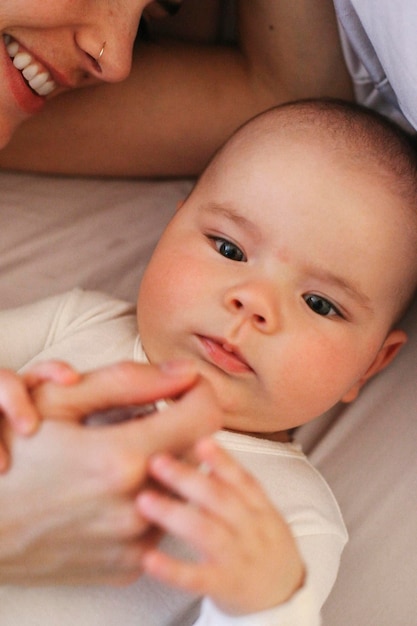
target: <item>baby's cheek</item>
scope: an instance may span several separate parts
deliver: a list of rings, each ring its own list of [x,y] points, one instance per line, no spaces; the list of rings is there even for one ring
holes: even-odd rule
[[[151,296],[148,297],[148,292],[145,288],[141,293],[140,297],[138,301],[137,312],[138,331],[146,354],[148,358],[151,362],[156,359],[152,356],[155,350],[155,342],[160,334],[160,316],[158,312],[158,307]]]
[[[142,345],[148,360],[152,363],[156,364],[173,358],[171,352],[171,345],[177,333],[174,332],[176,316],[173,307],[172,301],[168,302],[169,298],[164,298],[160,291],[156,295],[153,289],[148,292],[149,296],[138,308],[138,329]]]

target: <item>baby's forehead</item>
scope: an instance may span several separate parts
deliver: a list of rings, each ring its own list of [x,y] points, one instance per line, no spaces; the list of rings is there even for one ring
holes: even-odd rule
[[[335,214],[349,208],[349,218],[353,220],[358,209],[362,214],[368,211],[373,215],[371,221],[380,220],[394,224],[403,221],[408,224],[416,212],[409,195],[401,190],[403,185],[402,177],[390,164],[390,159],[379,155],[373,148],[362,148],[363,141],[361,137],[339,141],[336,133],[327,133],[325,128],[314,124],[298,126],[290,125],[276,129],[276,123],[272,124],[266,123],[250,125],[230,140],[213,162],[208,180],[214,184],[212,188],[223,189],[226,185],[231,194],[240,192],[243,186],[252,194],[259,188],[259,203],[265,195],[261,195],[262,188],[267,186],[270,197],[275,194],[278,202],[283,192],[294,189],[300,203],[304,197],[307,205],[320,209],[319,196],[321,192],[332,197]],[[404,239],[408,242],[413,231],[417,234],[415,225],[411,228],[399,228]],[[210,193],[210,187],[205,189]]]
[[[398,132],[379,116],[376,120],[366,114],[345,114],[343,107],[336,107],[336,111],[316,111],[313,104],[305,115],[303,106],[279,107],[258,116],[238,130],[217,154],[208,169],[218,177],[240,167],[246,176],[254,175],[270,161],[278,164],[296,153],[297,157],[295,164],[301,170],[315,161],[324,164],[328,173],[335,168],[352,176],[352,180],[359,177],[372,188],[378,189],[379,193],[386,191],[402,203],[408,220],[416,221],[417,191],[417,156],[403,132]],[[330,187],[333,183],[330,177],[328,181]]]
[[[262,171],[270,176],[270,183],[277,181],[281,172],[285,172],[285,165],[291,163],[291,167],[298,168],[301,177],[304,172],[316,166],[318,174],[323,167],[323,182],[330,186],[334,184],[333,178],[328,176],[330,171],[348,172],[353,177],[365,174],[370,186],[378,183],[373,177],[382,175],[381,182],[386,172],[382,163],[364,153],[359,144],[354,142],[344,143],[330,136],[321,128],[310,128],[306,130],[295,126],[274,131],[268,125],[248,129],[230,140],[215,159],[209,169],[213,169],[213,174],[220,178],[239,171],[245,172],[246,180],[254,179]]]
[[[254,176],[267,165],[270,172],[271,182],[275,182],[272,166],[281,164],[292,159],[293,166],[298,168],[302,177],[303,170],[316,163],[317,175],[321,176],[323,185],[334,186],[336,181],[332,174],[337,172],[351,177],[352,181],[360,179],[362,185],[381,194],[385,192],[397,203],[402,205],[407,219],[417,220],[417,171],[399,144],[388,146],[376,139],[363,134],[358,128],[346,128],[342,130],[321,124],[306,123],[300,124],[287,124],[282,127],[274,119],[272,124],[267,120],[245,127],[231,139],[220,154],[219,163],[216,174],[222,176],[222,172],[240,168],[249,175]]]

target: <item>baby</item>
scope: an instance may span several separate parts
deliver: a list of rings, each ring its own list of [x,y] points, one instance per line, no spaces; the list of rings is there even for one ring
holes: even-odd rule
[[[405,333],[396,326],[417,284],[417,158],[408,136],[377,115],[354,105],[318,100],[286,104],[258,116],[241,128],[217,153],[162,235],[144,276],[137,303],[137,323],[132,306],[99,294],[78,290],[0,314],[0,344],[6,357],[0,365],[23,373],[22,394],[28,377],[42,416],[54,417],[45,389],[68,398],[77,387],[77,374],[65,368],[53,377],[54,365],[40,376],[37,363],[56,357],[83,371],[125,359],[158,363],[174,359],[193,359],[202,377],[211,384],[223,414],[223,428],[214,439],[200,440],[185,460],[166,454],[151,458],[149,475],[166,490],[147,489],[138,496],[138,510],[145,519],[167,531],[167,538],[143,557],[146,575],[128,589],[110,590],[77,588],[27,589],[24,612],[18,590],[8,587],[1,608],[8,624],[54,623],[147,625],[190,624],[207,625],[318,624],[320,609],[334,582],[347,535],[336,503],[327,485],[290,438],[291,429],[314,419],[339,401],[352,402],[365,383],[390,363],[407,339]],[[48,376],[67,384],[42,383]],[[14,406],[5,415],[13,418]]]

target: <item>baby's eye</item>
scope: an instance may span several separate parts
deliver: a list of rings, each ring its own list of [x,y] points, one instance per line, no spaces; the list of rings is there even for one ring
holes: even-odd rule
[[[231,260],[239,262],[245,262],[247,261],[246,257],[244,253],[238,246],[231,242],[225,239],[220,237],[210,236],[209,239],[214,242],[215,247],[220,254],[225,257]]]
[[[312,294],[308,294],[303,296],[306,303],[313,311],[319,315],[326,317],[335,316],[343,317],[340,312],[330,301],[323,297],[318,295]]]

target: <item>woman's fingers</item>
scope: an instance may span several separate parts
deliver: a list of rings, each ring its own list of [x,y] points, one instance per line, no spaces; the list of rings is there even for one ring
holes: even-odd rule
[[[69,419],[80,418],[93,411],[121,405],[150,402],[163,398],[174,397],[184,392],[194,384],[198,376],[195,366],[188,361],[167,364],[160,367],[128,362],[121,362],[83,374],[77,384],[63,387],[51,383],[47,383],[38,389],[34,389],[34,397],[40,411],[44,417],[52,419]]]

